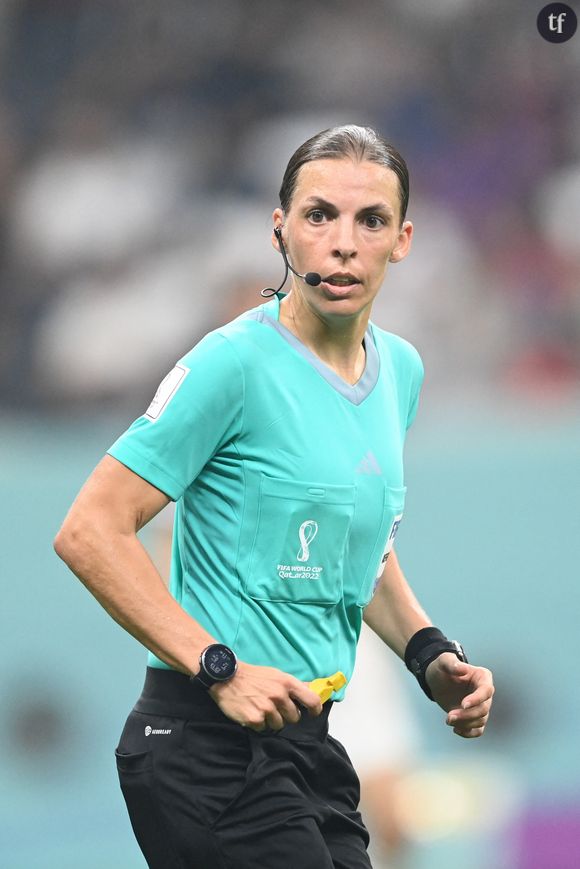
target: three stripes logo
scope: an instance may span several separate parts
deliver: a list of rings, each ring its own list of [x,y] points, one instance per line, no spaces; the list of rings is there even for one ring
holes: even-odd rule
[[[372,451],[369,450],[365,455],[356,468],[354,473],[361,474],[380,475],[382,474],[382,470],[377,460]]]

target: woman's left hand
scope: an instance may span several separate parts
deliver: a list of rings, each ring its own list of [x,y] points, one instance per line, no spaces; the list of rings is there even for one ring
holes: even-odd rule
[[[427,666],[426,679],[434,700],[448,713],[446,723],[453,728],[454,733],[465,738],[476,738],[483,734],[488,720],[494,692],[493,678],[490,670],[462,662],[452,653],[443,653]]]

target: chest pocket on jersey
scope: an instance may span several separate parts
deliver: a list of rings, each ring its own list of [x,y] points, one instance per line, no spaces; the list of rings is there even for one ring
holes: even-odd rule
[[[246,589],[251,598],[260,600],[301,603],[336,604],[342,598],[344,558],[355,507],[355,487],[347,485],[330,485],[291,480],[271,478],[261,475],[257,522],[250,558]]]
[[[395,537],[403,515],[406,487],[397,488],[385,486],[383,510],[383,516],[378,535],[369,560],[356,602],[358,606],[365,607],[371,600],[378,581],[383,571],[390,552],[393,547]]]

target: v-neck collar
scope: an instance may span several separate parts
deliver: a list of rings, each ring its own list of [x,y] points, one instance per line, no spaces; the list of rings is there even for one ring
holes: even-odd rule
[[[273,329],[315,369],[329,384],[335,390],[354,405],[360,405],[368,396],[376,384],[378,379],[380,364],[379,355],[374,340],[371,324],[368,325],[364,338],[365,356],[365,368],[359,380],[354,384],[349,384],[345,381],[308,348],[299,338],[279,321],[280,307],[280,299],[277,295],[269,302],[242,315],[246,319],[253,319]]]

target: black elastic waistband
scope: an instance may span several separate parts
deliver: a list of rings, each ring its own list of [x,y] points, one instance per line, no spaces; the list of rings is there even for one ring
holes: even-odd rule
[[[152,667],[148,667],[142,692],[134,708],[135,711],[153,715],[162,715],[190,720],[224,722],[231,721],[222,712],[209,693],[186,675],[175,671]],[[322,738],[328,733],[328,718],[333,702],[328,700],[323,706],[321,715],[314,717],[304,713],[298,723],[286,725],[278,734],[291,739],[312,738]]]

